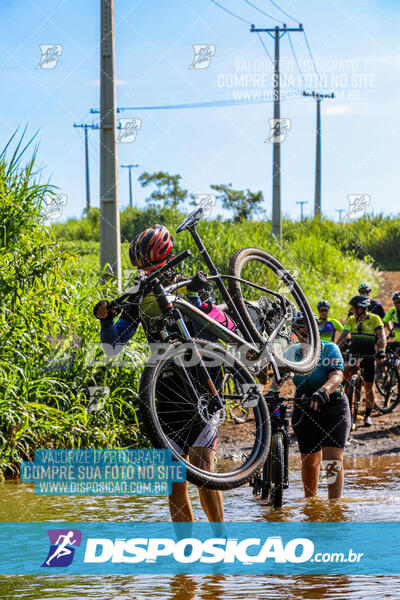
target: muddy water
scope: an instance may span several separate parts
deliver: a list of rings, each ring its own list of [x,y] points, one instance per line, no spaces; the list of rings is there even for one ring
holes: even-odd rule
[[[187,600],[210,599],[220,600],[253,599],[298,599],[367,600],[400,598],[400,576],[268,576],[218,575],[196,576],[72,576],[0,576],[0,598],[33,600],[66,598],[70,600],[99,599],[138,600],[154,598],[166,600]],[[303,499],[298,460],[291,459],[290,489],[286,492],[283,509],[276,511],[251,495],[251,488],[246,487],[224,493],[226,521],[400,521],[400,456],[388,456],[346,459],[345,496],[340,500],[327,502],[325,483],[320,484],[320,498],[309,500]],[[30,485],[6,482],[0,486],[0,521],[160,521],[169,519],[166,498],[86,498],[36,497]],[[205,520],[198,501],[196,488],[192,487],[191,495],[197,520]]]

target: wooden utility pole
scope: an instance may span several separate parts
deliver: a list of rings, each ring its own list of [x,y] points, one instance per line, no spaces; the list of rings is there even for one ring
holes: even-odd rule
[[[115,67],[114,50],[114,29],[113,8],[114,0],[101,0],[101,57],[100,80],[100,210],[101,214],[100,223],[100,263],[101,269],[107,267],[106,273],[114,278],[118,290],[121,290],[121,260],[119,204],[118,199],[116,121]]]

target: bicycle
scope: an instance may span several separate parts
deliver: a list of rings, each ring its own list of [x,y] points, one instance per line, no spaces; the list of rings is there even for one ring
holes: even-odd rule
[[[174,458],[185,463],[188,480],[197,485],[204,485],[211,489],[227,489],[243,485],[264,464],[270,445],[270,419],[266,404],[254,377],[270,364],[278,382],[285,372],[309,373],[318,362],[320,347],[318,329],[311,309],[297,281],[276,259],[262,250],[251,248],[239,249],[230,261],[227,275],[219,274],[196,229],[206,212],[200,207],[187,216],[177,229],[177,233],[188,230],[211,274],[207,279],[215,282],[224,302],[223,306],[237,327],[233,331],[187,301],[179,294],[179,290],[190,282],[190,278],[162,287],[159,276],[173,270],[192,254],[187,249],[136,282],[134,286],[109,304],[112,315],[120,312],[131,302],[139,304],[143,318],[151,319],[165,344],[158,346],[143,369],[139,390],[140,409],[148,436],[155,447],[170,449]],[[188,440],[196,422],[200,419],[221,438],[226,422],[227,399],[222,382],[227,373],[240,385],[241,390],[239,402],[243,410],[250,411],[252,417],[249,421],[252,431],[240,453],[226,441],[224,459],[217,453],[213,472],[192,465],[189,460],[183,459],[172,436]],[[290,324],[296,311],[301,309],[308,325],[310,342],[301,361],[297,362],[286,359],[283,352],[293,341]],[[173,410],[166,411],[165,400],[159,390],[160,381],[169,373],[180,386],[179,400]],[[272,274],[266,282],[280,281],[291,288],[277,291],[241,277],[242,270],[249,266],[261,282],[265,282],[262,272],[256,269],[256,265],[265,266]],[[187,325],[189,321],[196,321],[205,331],[213,333],[235,351],[236,355],[222,345],[192,337]],[[249,288],[263,293],[259,301],[245,291]],[[187,414],[191,416],[182,424],[182,418]],[[228,279],[229,292],[222,280]],[[170,421],[176,417],[176,428]],[[151,301],[143,302],[146,297],[152,297]]]
[[[380,395],[381,400],[376,396],[374,406],[380,413],[387,414],[393,411],[400,402],[400,344],[393,342],[388,342],[386,349],[386,359],[382,364],[378,364],[375,379],[375,386]]]
[[[250,484],[253,488],[253,495],[269,500],[273,507],[277,509],[282,507],[284,490],[289,489],[289,447],[290,443],[289,432],[289,421],[287,417],[288,402],[295,400],[304,404],[309,404],[312,398],[304,397],[300,399],[279,397],[279,391],[273,396],[267,396],[266,400],[270,416],[271,424],[271,442],[270,451],[263,467],[261,474],[257,473],[252,479]]]

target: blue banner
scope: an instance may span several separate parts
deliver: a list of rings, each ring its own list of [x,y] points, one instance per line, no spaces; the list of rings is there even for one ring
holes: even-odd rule
[[[0,540],[2,551],[0,555],[0,574],[171,574],[182,573],[203,574],[212,573],[235,574],[400,574],[400,523],[232,523],[220,524],[198,523],[77,523],[33,522],[29,523],[0,523]]]

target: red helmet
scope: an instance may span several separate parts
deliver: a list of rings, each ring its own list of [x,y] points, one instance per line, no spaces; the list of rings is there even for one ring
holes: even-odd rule
[[[133,265],[140,268],[145,268],[165,262],[168,256],[174,247],[174,242],[170,233],[166,227],[158,224],[155,225],[138,234],[131,242],[129,248],[129,256]]]

